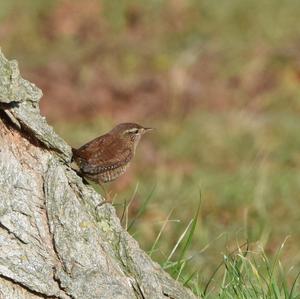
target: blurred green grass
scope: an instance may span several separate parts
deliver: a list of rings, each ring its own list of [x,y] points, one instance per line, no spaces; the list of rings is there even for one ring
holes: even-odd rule
[[[158,130],[143,140],[132,166],[135,170],[134,178],[126,190],[117,193],[116,203],[121,203],[130,199],[137,181],[139,185],[135,200],[139,205],[151,193],[151,188],[155,187],[150,203],[142,217],[137,220],[131,231],[140,242],[144,249],[150,249],[169,212],[174,209],[171,219],[179,221],[170,221],[153,256],[156,260],[163,262],[173,247],[185,226],[193,216],[198,200],[199,188],[203,195],[198,227],[194,235],[190,250],[192,257],[191,268],[199,270],[204,281],[221,260],[221,253],[247,240],[261,245],[270,256],[274,254],[286,237],[290,237],[282,255],[282,261],[287,268],[296,267],[290,278],[295,277],[300,261],[299,246],[300,242],[299,213],[298,209],[300,189],[298,128],[299,124],[298,117],[274,112],[260,117],[240,111],[235,112],[217,113],[198,112],[180,123],[156,122]],[[99,127],[111,127],[98,120],[85,127],[80,124],[57,125],[56,129],[72,144],[80,144],[82,139],[88,140],[99,133]],[[146,157],[145,162],[143,141],[150,142],[157,147],[157,155],[153,160]],[[88,131],[90,136],[86,137]]]
[[[262,246],[266,254],[272,260],[285,238],[289,236],[281,255],[282,265],[288,271],[287,282],[292,284],[300,268],[300,218],[299,214],[300,174],[300,151],[299,124],[300,102],[300,57],[299,26],[300,2],[293,0],[281,1],[277,0],[183,1],[132,1],[99,0],[81,1],[14,1],[0,2],[0,31],[1,45],[6,55],[17,58],[28,77],[43,88],[45,98],[42,102],[42,109],[59,134],[73,146],[78,146],[110,129],[114,124],[130,117],[146,125],[152,124],[157,130],[143,139],[129,173],[122,180],[108,187],[116,194],[115,203],[121,203],[130,200],[138,182],[138,188],[129,212],[134,219],[146,197],[154,190],[146,210],[135,222],[130,231],[145,250],[150,250],[163,224],[172,209],[174,210],[152,256],[163,264],[196,211],[201,189],[202,201],[197,227],[187,254],[192,257],[185,269],[184,276],[198,270],[198,286],[203,287],[226,253],[247,240],[256,248]],[[148,98],[154,88],[153,95],[145,103],[134,97],[144,77],[150,77],[157,85],[147,85],[140,98]],[[73,91],[72,96],[82,106],[72,111],[72,102],[65,104],[69,97],[68,88]],[[113,107],[109,110],[93,107],[101,98],[108,98],[103,107]],[[105,93],[96,93],[103,88],[102,77],[108,80]],[[221,285],[222,277],[215,279],[215,286]],[[48,86],[52,80],[55,85],[53,89]],[[116,207],[120,215],[122,211],[121,205]],[[61,115],[54,105],[60,105]],[[146,110],[151,100],[151,110]],[[84,14],[87,2],[90,6]],[[90,116],[92,109],[97,113]]]

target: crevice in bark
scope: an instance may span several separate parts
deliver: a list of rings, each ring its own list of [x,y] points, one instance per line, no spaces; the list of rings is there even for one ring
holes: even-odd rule
[[[5,280],[9,281],[17,286],[22,288],[29,292],[30,293],[41,298],[54,299],[60,299],[59,297],[55,296],[48,296],[44,294],[31,289],[25,285],[1,274],[0,273],[0,277]]]
[[[45,197],[46,197],[45,190],[45,186],[43,186],[44,198],[43,203],[44,201],[45,216],[47,220],[46,222],[47,224],[47,230],[49,234],[49,237],[51,242],[53,254],[55,259],[57,263],[59,263],[64,271],[66,271],[66,268],[63,261],[60,256],[58,250],[57,250],[53,234],[50,227],[50,221],[48,213],[48,210],[46,206],[46,202]],[[75,297],[74,297],[70,294],[67,291],[62,285],[60,280],[57,276],[56,278],[56,273],[58,265],[56,263],[53,267],[53,279],[57,284],[60,290],[62,290],[69,298],[76,299]]]
[[[6,112],[10,112],[11,106],[10,108],[10,104],[5,104],[7,108],[4,110],[0,110],[0,118],[8,129],[10,130],[14,130],[18,131],[21,136],[25,139],[27,140],[33,145],[41,148],[48,149],[42,142],[41,143],[37,137],[33,134],[31,130],[27,129],[26,130],[26,126],[20,122],[20,126],[19,128],[16,124]],[[17,106],[20,103],[16,103]]]
[[[132,283],[132,287],[137,296],[137,298],[142,299],[146,299],[142,290],[138,282],[136,280]]]
[[[0,228],[1,228],[6,231],[9,233],[7,234],[10,234],[14,236],[15,238],[23,244],[27,244],[28,243],[23,240],[17,235],[4,225],[2,225],[4,224],[0,222]]]
[[[56,269],[54,267],[53,272],[54,270],[53,276],[53,280],[56,281],[59,288],[68,298],[72,299],[76,299],[75,297],[68,293],[66,289],[61,285],[61,280],[60,282],[59,278],[56,277],[55,274]],[[64,299],[66,299],[65,297]]]
[[[10,129],[15,128],[13,129],[18,129],[17,125],[14,123],[13,122],[9,117],[5,111],[1,109],[1,104],[0,106],[0,119],[6,127]],[[4,104],[7,105],[9,104]]]
[[[55,259],[61,266],[63,270],[67,272],[63,260],[62,260],[56,247],[54,238],[53,233],[50,228],[49,221],[48,212],[47,214],[47,209],[45,209],[45,214],[47,218],[48,227],[49,237],[51,241],[52,248],[51,248],[55,257]],[[60,281],[55,276],[55,272],[53,276],[56,282],[58,282],[60,288],[61,288]],[[56,271],[56,269],[57,265],[54,266],[54,271]]]
[[[168,294],[164,292],[163,293],[163,294],[166,298],[175,299],[173,296],[171,296]]]
[[[14,101],[12,101],[8,103],[4,103],[0,102],[0,108],[5,111],[5,110],[9,110],[9,109],[18,107],[20,104],[21,103]]]

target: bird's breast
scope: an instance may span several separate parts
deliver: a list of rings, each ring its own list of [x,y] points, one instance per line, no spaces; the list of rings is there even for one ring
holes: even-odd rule
[[[129,163],[127,163],[127,164],[111,170],[108,170],[100,174],[99,175],[99,179],[103,182],[109,182],[114,180],[120,176],[125,173],[126,170],[129,165]]]

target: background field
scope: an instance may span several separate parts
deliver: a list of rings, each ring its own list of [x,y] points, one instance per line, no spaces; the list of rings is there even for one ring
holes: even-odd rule
[[[68,143],[76,147],[103,133],[117,123],[124,121],[134,121],[157,129],[142,140],[135,159],[128,174],[108,187],[121,218],[124,203],[133,199],[128,212],[129,222],[135,219],[129,230],[147,252],[152,248],[152,257],[165,266],[176,277],[169,262],[178,260],[185,244],[189,246],[184,256],[187,260],[179,276],[197,292],[203,292],[206,284],[210,280],[210,295],[224,292],[226,267],[221,268],[213,280],[209,278],[228,254],[249,240],[252,254],[249,258],[255,269],[262,269],[267,257],[272,265],[282,244],[286,241],[280,255],[280,264],[277,276],[279,286],[285,279],[290,289],[300,269],[300,136],[300,28],[299,24],[300,2],[293,0],[231,0],[227,1],[207,0],[195,1],[175,0],[131,1],[101,0],[23,1],[0,1],[0,37],[2,50],[8,58],[17,58],[24,77],[34,82],[43,90],[44,96],[41,103],[42,113]],[[201,190],[201,206],[192,240],[184,243],[192,226],[188,226],[197,209]],[[172,257],[168,258],[181,236],[185,237]],[[162,236],[155,242],[160,231]],[[263,260],[255,264],[256,258]]]

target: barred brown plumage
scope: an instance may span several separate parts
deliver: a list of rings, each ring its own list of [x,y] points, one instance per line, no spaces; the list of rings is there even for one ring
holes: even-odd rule
[[[85,177],[100,184],[102,183],[109,182],[117,178],[125,172],[135,154],[136,147],[139,142],[142,135],[146,132],[152,129],[143,127],[135,123],[121,123],[115,127],[109,132],[89,142],[78,149],[73,149],[73,158],[79,167],[81,174]]]

